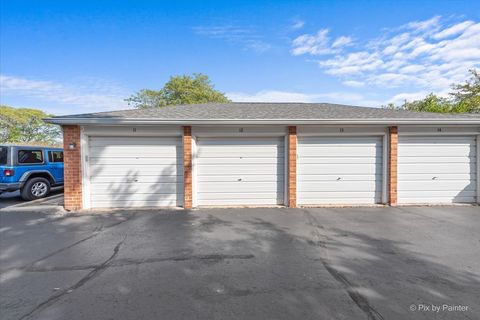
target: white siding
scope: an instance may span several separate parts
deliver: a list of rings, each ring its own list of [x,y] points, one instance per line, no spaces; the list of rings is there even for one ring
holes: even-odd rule
[[[472,203],[476,201],[476,140],[474,136],[400,136],[398,150],[398,203],[426,203]]]
[[[180,137],[89,137],[89,146],[88,173],[90,184],[90,204],[91,208],[112,207],[182,206],[183,202],[183,151]]]
[[[382,137],[300,137],[298,141],[297,188],[298,203],[302,205],[329,204],[371,204],[380,203],[382,199],[382,170],[383,166]]]
[[[196,197],[198,205],[270,205],[283,204],[284,198],[284,138],[197,138],[197,149],[195,162],[196,170]]]

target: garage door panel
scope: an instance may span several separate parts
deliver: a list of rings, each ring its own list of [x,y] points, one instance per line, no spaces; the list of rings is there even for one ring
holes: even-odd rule
[[[476,180],[469,181],[469,180],[460,181],[452,180],[438,180],[432,181],[431,179],[426,181],[405,181],[403,180],[398,182],[398,191],[422,191],[426,190],[433,191],[447,191],[456,192],[451,190],[471,191],[476,192]]]
[[[164,157],[173,158],[182,157],[183,153],[183,147],[165,146],[161,146],[157,148],[153,146],[144,147],[146,146],[138,147],[130,146],[126,147],[116,146],[111,146],[109,147],[105,147],[89,148],[89,156],[92,157],[137,157],[138,155],[142,155],[142,157]],[[178,140],[177,143],[181,143]]]
[[[91,186],[95,191],[95,194],[127,194],[131,193],[140,194],[167,194],[178,193],[183,192],[183,184],[175,182],[171,183],[148,183],[130,182],[115,185],[114,183],[92,183]]]
[[[422,163],[436,164],[439,163],[461,163],[463,164],[468,163],[475,166],[475,158],[471,156],[439,156],[432,158],[433,157],[428,157],[406,156],[402,156],[402,163],[415,163],[413,164]]]
[[[204,175],[221,175],[225,174],[236,175],[247,175],[268,174],[272,175],[283,174],[284,170],[284,167],[279,165],[270,165],[266,164],[250,166],[251,165],[243,165],[233,164],[231,165],[199,165],[198,170]]]
[[[320,203],[323,204],[374,204],[380,202],[382,195],[381,191],[373,193],[373,196],[371,192],[350,192],[347,198],[343,192],[307,192],[303,193],[302,199],[303,199],[302,203],[306,205],[310,204],[312,205]]]
[[[474,136],[432,136],[428,137],[418,136],[404,137],[400,136],[398,148],[398,203],[441,203],[476,202],[477,176],[476,140]]]
[[[179,176],[165,175],[159,175],[153,176],[149,174],[147,175],[125,175],[112,175],[111,176],[105,175],[91,176],[90,179],[91,184],[100,183],[106,184],[111,183],[130,183],[136,181],[139,183],[182,183],[183,179],[183,175]]]
[[[420,203],[424,199],[433,198],[442,199],[442,197],[445,201],[449,202],[449,198],[463,197],[466,198],[470,197],[471,198],[476,196],[476,192],[471,190],[459,191],[454,190],[446,191],[434,191],[428,190],[430,191],[403,191],[403,197],[412,199],[417,198]]]
[[[177,206],[178,204],[176,197],[169,198],[165,195],[164,197],[155,199],[152,197],[148,197],[144,200],[142,197],[138,198],[134,198],[126,199],[123,197],[113,198],[107,198],[104,200],[98,199],[94,199],[95,204],[95,208],[111,208],[134,207],[168,207]]]
[[[143,155],[136,157],[90,157],[89,160],[92,166],[95,165],[115,165],[124,166],[126,162],[130,165],[176,165],[183,160],[181,157],[144,157]]]
[[[211,137],[209,138],[197,138],[197,142],[209,149],[216,146],[221,147],[227,146],[242,147],[252,148],[253,147],[258,147],[262,148],[266,146],[274,146],[283,147],[283,145],[277,144],[282,141],[284,137],[277,137],[273,138],[269,137],[237,137],[239,138],[233,137],[229,138],[221,137]]]
[[[275,175],[258,175],[255,174],[251,175],[242,175],[241,180],[243,182],[276,182],[276,183],[285,181],[283,176],[281,176],[276,178]],[[197,177],[197,183],[206,182],[237,182],[239,178],[238,175],[211,175],[207,176],[203,175]]]
[[[284,186],[275,181],[273,182],[256,182],[234,181],[229,181],[225,182],[202,182],[197,184],[199,189],[202,193],[213,192],[211,193],[219,192],[220,189],[223,192],[231,193],[240,192],[250,192],[254,190],[261,193],[262,192],[276,191],[278,193],[283,192]]]
[[[229,197],[226,199],[204,199],[200,205],[207,206],[274,206],[283,203],[283,197],[275,199],[269,198],[261,198],[254,195],[248,199],[246,195],[242,195],[241,199],[236,199]]]
[[[403,145],[403,149],[399,149],[398,157],[417,157],[422,156],[429,157],[433,154],[439,157],[447,157],[452,156],[469,157],[475,155],[476,149],[470,145],[454,146],[429,146],[417,145],[413,146]]]
[[[402,198],[402,202],[406,204],[417,204],[421,205],[436,204],[443,204],[447,205],[452,204],[452,200],[447,198],[446,196],[432,197],[419,197],[414,195],[410,198],[408,197],[404,197]],[[461,197],[457,196],[452,199],[454,199],[453,203],[473,203],[477,200],[475,196],[469,197]]]
[[[101,175],[102,176],[112,176],[124,175],[128,176],[155,175],[155,176],[170,175],[176,176],[183,175],[183,165],[175,165],[177,166],[169,165],[165,166],[161,165],[148,165],[138,166],[134,165],[114,166],[110,166],[94,165],[90,167],[90,175],[93,176]]]
[[[93,148],[102,146],[110,148],[118,147],[122,148],[131,147],[137,148],[149,146],[155,148],[164,146],[170,148],[177,146],[181,138],[179,137],[93,137],[90,141],[89,146]]]
[[[407,174],[403,173],[401,181],[431,181],[433,176],[435,176],[430,173],[429,173]],[[468,173],[450,174],[442,173],[441,175],[441,179],[444,180],[476,180],[476,175],[473,173]]]
[[[226,152],[225,148],[218,147],[212,148],[211,147],[199,149],[198,148],[197,155],[198,158],[209,158],[238,159],[239,157],[248,158],[282,158],[284,155],[284,149],[273,146],[257,147],[255,148],[241,147],[233,146]]]
[[[299,164],[357,164],[359,163],[364,164],[382,164],[382,157],[347,157],[349,158],[341,157],[321,157],[323,158],[315,157],[302,157],[296,162]]]
[[[401,136],[402,144],[407,145],[423,145],[432,146],[430,145],[444,146],[448,145],[452,146],[456,146],[459,144],[467,144],[474,145],[474,136],[449,136],[445,135],[441,136],[436,136]]]
[[[476,167],[475,163],[470,162],[466,163],[430,163],[426,162],[410,163],[406,163],[402,162],[398,168],[398,175],[409,174],[417,174],[421,173],[428,174],[439,174],[445,172],[451,174],[469,174],[467,173],[476,174]]]
[[[314,136],[312,137],[299,137],[298,141],[303,145],[301,146],[310,147],[316,147],[319,143],[323,146],[333,145],[336,146],[338,145],[346,148],[351,147],[359,146],[360,145],[377,146],[377,141],[373,140],[371,136],[360,137],[348,136],[343,137],[335,136],[326,136],[322,137],[318,136]]]
[[[398,173],[403,175],[414,174],[428,174],[433,175],[442,173],[455,174],[468,174],[472,175],[472,176],[476,174],[476,166],[472,163],[463,164],[459,163],[455,163],[447,164],[449,163],[438,164],[434,164],[425,162],[423,166],[418,163],[402,163],[398,169]]]
[[[237,205],[238,201],[244,199],[249,201],[258,200],[266,200],[273,201],[275,205],[277,201],[283,201],[283,193],[273,192],[251,192],[251,189],[246,192],[225,192],[221,193],[215,192],[206,192],[202,195],[204,200],[219,201],[223,201],[234,200]]]
[[[234,157],[230,156],[225,158],[202,158],[202,165],[230,165],[234,164],[241,165],[276,165],[281,162],[283,157],[274,157],[276,158],[268,157],[263,158],[251,157],[245,157],[240,156]]]
[[[349,148],[343,147],[336,145],[330,145],[329,147],[323,146],[319,146],[318,148],[310,147],[303,147],[303,144],[301,150],[300,148],[298,154],[300,158],[309,157],[319,157],[336,158],[334,157],[342,158],[346,156],[351,157],[372,157],[374,158],[381,154],[381,149],[373,146],[353,146]]]
[[[370,174],[360,175],[362,174],[341,174],[341,181],[381,181],[382,179],[382,175],[383,174],[379,173],[374,175]],[[336,181],[340,175],[336,174],[309,174],[301,175],[297,175],[299,181],[303,181],[307,182],[312,181],[319,181],[317,182],[326,181]]]
[[[298,202],[305,205],[324,204],[369,204],[381,202],[382,188],[383,149],[381,137],[310,137],[299,139],[298,152],[298,174],[297,178]]]
[[[196,169],[196,185],[198,205],[267,205],[282,204],[284,200],[284,160],[285,152],[283,144],[284,138],[202,138],[197,140]]]
[[[89,168],[88,172],[90,180],[90,203],[92,208],[103,207],[168,206],[178,206],[183,204],[183,162],[181,142],[180,137],[89,137]]]
[[[304,175],[309,175],[310,173],[321,174],[337,175],[364,174],[371,174],[375,175],[381,173],[381,163],[375,164],[364,164],[361,163],[357,164],[347,164],[343,165],[339,164],[301,164],[299,167],[298,174],[303,176]]]
[[[338,181],[332,180],[334,181],[303,181],[301,185],[298,186],[298,191],[301,192],[324,192],[334,190],[342,190],[342,192],[374,192],[382,188],[381,181]]]

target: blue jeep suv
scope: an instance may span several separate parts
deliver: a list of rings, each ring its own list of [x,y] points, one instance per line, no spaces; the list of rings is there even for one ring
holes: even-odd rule
[[[52,187],[62,186],[64,181],[63,149],[55,148],[24,146],[15,146],[11,145],[5,146],[0,145],[0,193],[20,190],[21,195],[24,200],[32,200],[42,198],[48,195]]]

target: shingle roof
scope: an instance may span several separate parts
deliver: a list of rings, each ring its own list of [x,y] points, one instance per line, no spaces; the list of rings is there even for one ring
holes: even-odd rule
[[[61,116],[46,120],[55,123],[63,123],[66,118],[71,121],[93,119],[110,119],[110,121],[130,119],[131,120],[176,120],[180,121],[207,120],[312,120],[385,120],[412,119],[449,120],[460,119],[480,120],[480,114],[476,115],[452,114],[424,113],[399,110],[394,110],[324,103],[217,103],[169,106],[158,108],[135,109],[74,115]]]

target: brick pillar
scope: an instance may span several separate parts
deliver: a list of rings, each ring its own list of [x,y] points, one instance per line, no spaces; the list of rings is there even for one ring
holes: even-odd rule
[[[64,125],[63,130],[64,165],[64,206],[66,210],[77,210],[82,208],[82,182],[81,159],[81,136],[80,127],[76,125]],[[70,144],[75,144],[74,150],[69,148]]]
[[[398,127],[393,126],[389,128],[389,160],[388,158],[389,164],[388,166],[389,170],[389,181],[388,185],[389,193],[389,204],[393,206],[397,205],[397,167],[398,145]]]
[[[192,209],[192,143],[191,126],[184,126],[183,143],[183,149],[184,181],[184,209]]]
[[[296,126],[289,126],[288,129],[288,206],[294,209],[297,205],[297,187],[296,183],[297,167],[297,131]]]

